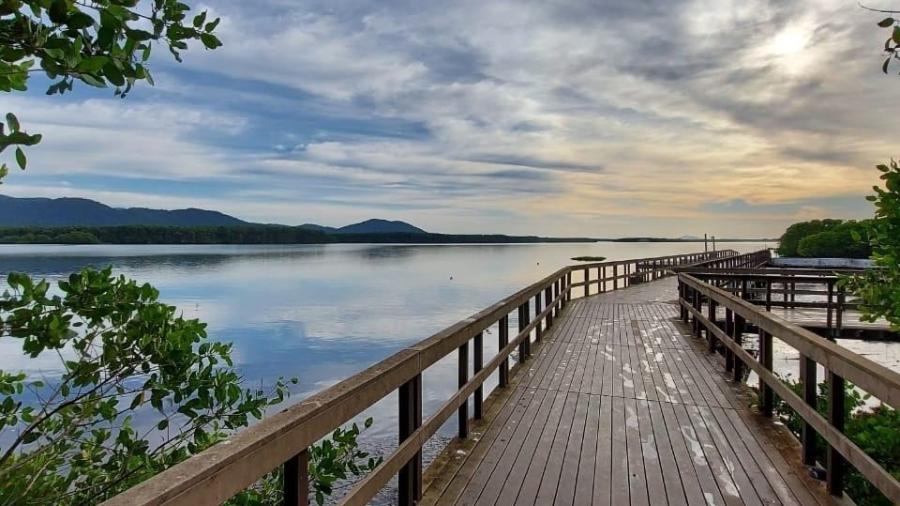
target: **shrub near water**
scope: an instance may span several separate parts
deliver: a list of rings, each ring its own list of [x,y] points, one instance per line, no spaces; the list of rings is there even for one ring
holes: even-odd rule
[[[845,382],[845,434],[858,446],[896,479],[900,480],[900,412],[884,404],[869,410],[865,404],[869,397],[860,393],[851,383]],[[846,493],[860,506],[889,506],[893,503],[886,498],[857,471],[848,464],[845,485]],[[804,420],[786,403],[776,396],[775,408],[781,419],[796,437],[800,437]],[[827,383],[823,382],[818,385],[817,410],[822,416],[827,418],[829,404]],[[817,435],[817,460],[824,463],[826,459],[827,444],[821,436]],[[802,396],[802,383],[788,379],[787,384],[798,396]]]
[[[92,504],[102,501],[219,442],[263,416],[267,409],[284,401],[289,382],[279,379],[268,394],[259,388],[245,388],[243,378],[233,369],[230,344],[208,340],[205,323],[180,317],[175,308],[158,301],[159,292],[152,287],[103,270],[86,269],[57,284],[60,295],[51,295],[48,281],[36,281],[24,274],[9,274],[8,289],[0,298],[0,339],[17,341],[22,351],[23,370],[61,370],[52,378],[32,377],[23,372],[0,370],[0,433],[11,435],[0,440],[0,505]],[[357,450],[358,427],[335,431],[332,442],[327,440],[311,449],[311,484],[320,503],[336,480],[370,470],[380,462]],[[279,502],[278,470],[234,499],[240,505]]]

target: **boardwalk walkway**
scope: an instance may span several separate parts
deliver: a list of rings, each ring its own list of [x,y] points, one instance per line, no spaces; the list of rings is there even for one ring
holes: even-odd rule
[[[516,374],[509,388],[494,393],[484,422],[475,426],[469,439],[447,449],[443,464],[431,468],[423,504],[577,504],[613,505],[714,504],[830,504],[830,499],[798,463],[796,445],[788,435],[751,411],[743,388],[727,381],[718,362],[678,319],[674,279],[668,279],[572,301],[536,351],[533,359]],[[791,447],[784,456],[777,446]]]

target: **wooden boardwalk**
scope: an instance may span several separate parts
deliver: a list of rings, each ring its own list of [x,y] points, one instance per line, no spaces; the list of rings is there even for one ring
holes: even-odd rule
[[[571,301],[530,361],[516,373],[509,387],[494,392],[484,420],[473,427],[470,439],[453,443],[426,476],[426,490],[421,504],[536,505],[556,504],[643,505],[831,504],[821,485],[809,479],[799,462],[797,445],[787,433],[747,408],[750,400],[744,388],[727,380],[717,357],[706,352],[706,343],[691,336],[688,328],[679,320],[672,279]]]

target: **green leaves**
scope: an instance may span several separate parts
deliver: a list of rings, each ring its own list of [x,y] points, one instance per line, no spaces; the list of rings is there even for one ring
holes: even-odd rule
[[[40,142],[41,138],[40,134],[30,135],[21,130],[21,126],[17,117],[11,113],[6,113],[6,125],[0,123],[0,152],[11,146],[17,146],[15,150],[15,159],[20,169],[25,169],[27,164],[27,158],[23,150],[18,146],[31,146]],[[0,180],[8,174],[8,168],[4,163],[0,167]],[[5,133],[8,127],[9,133]]]
[[[877,168],[884,187],[873,186],[874,194],[866,198],[875,205],[875,217],[867,223],[866,233],[872,246],[872,258],[879,268],[867,272],[862,276],[853,277],[845,280],[846,285],[861,302],[862,320],[867,321],[874,321],[880,318],[886,319],[895,331],[900,331],[900,163],[892,159],[889,164],[879,164]]]
[[[27,159],[25,154],[21,148],[17,146],[15,153],[16,160],[20,168],[23,170],[26,168],[27,163]]]
[[[890,17],[888,17],[878,22],[878,26],[884,28],[892,26],[895,22],[894,18]]]
[[[0,504],[95,504],[212,445],[264,415],[265,409],[288,396],[287,382],[279,379],[269,391],[242,388],[242,378],[230,366],[230,344],[208,340],[204,323],[180,317],[176,308],[158,301],[159,292],[151,286],[116,275],[108,268],[101,270],[87,269],[74,273],[51,289],[50,283],[17,272],[7,275],[8,292],[0,296],[0,327],[3,339],[17,341],[24,357],[37,359],[62,372],[45,383],[30,380],[26,374],[0,371],[0,429],[11,435],[0,446]],[[151,430],[135,431],[130,422],[137,412]]]
[[[152,44],[156,43],[166,45],[177,61],[181,61],[180,52],[187,49],[189,41],[198,41],[209,51],[223,45],[213,33],[220,19],[208,22],[205,10],[189,18],[190,6],[176,0],[106,0],[95,2],[84,2],[72,0],[16,0],[11,2],[0,2],[0,33],[5,34],[0,49],[0,91],[26,91],[29,77],[34,73],[36,62],[50,82],[46,90],[48,95],[63,94],[73,90],[76,80],[96,88],[114,87],[116,96],[125,97],[138,82],[154,83],[148,67]],[[39,135],[13,138],[0,132],[0,150],[13,144],[29,145],[39,142]],[[25,157],[16,152],[16,163],[23,168]],[[0,179],[8,173],[6,165],[0,163]]]

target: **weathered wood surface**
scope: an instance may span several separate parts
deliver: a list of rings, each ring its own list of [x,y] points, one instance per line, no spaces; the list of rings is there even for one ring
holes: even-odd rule
[[[831,500],[818,484],[812,483],[799,463],[797,446],[790,436],[747,408],[749,400],[742,396],[743,389],[726,380],[717,357],[678,320],[678,307],[669,302],[677,297],[672,280],[662,280],[571,302],[534,354],[534,359],[519,370],[506,390],[492,396],[487,418],[477,432],[477,441],[461,448],[448,447],[440,476],[431,481],[422,504],[654,504],[829,504]],[[790,447],[784,456],[779,447]]]

